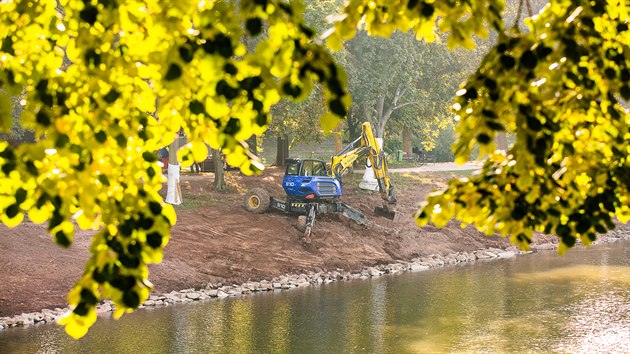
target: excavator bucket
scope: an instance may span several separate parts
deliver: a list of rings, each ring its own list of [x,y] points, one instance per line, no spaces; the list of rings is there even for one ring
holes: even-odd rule
[[[374,212],[375,215],[387,218],[388,219],[396,221],[398,220],[396,211],[391,207],[385,205],[381,207],[375,207]]]

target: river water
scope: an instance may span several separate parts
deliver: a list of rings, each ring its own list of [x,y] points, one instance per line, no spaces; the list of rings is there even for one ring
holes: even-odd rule
[[[612,244],[573,250],[562,257],[553,252],[526,255],[504,260],[492,261],[358,281],[333,283],[320,286],[141,311],[124,316],[121,320],[100,319],[85,337],[77,341],[70,339],[59,326],[51,325],[0,331],[0,353],[69,353],[333,353],[514,352],[630,352],[630,242],[623,241]]]

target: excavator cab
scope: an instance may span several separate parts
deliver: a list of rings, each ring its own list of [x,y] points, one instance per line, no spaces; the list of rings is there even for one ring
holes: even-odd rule
[[[380,148],[374,136],[370,123],[366,122],[362,126],[362,136],[333,156],[329,165],[325,161],[311,158],[291,158],[286,160],[286,169],[282,184],[284,190],[287,196],[287,201],[271,197],[268,192],[261,188],[254,188],[247,192],[245,199],[245,207],[249,212],[260,213],[266,211],[269,207],[289,213],[300,213],[296,227],[304,232],[304,242],[310,243],[310,235],[317,213],[339,213],[361,225],[367,225],[371,223],[362,212],[340,201],[342,190],[341,180],[343,175],[348,172],[350,167],[359,157],[366,156],[369,160],[377,181],[379,191],[384,202],[383,207],[375,207],[375,214],[394,220],[396,216],[395,208],[396,202],[394,187],[388,175],[387,165],[384,153]]]
[[[288,197],[292,199],[305,200],[333,199],[341,197],[342,191],[341,184],[336,178],[329,176],[325,161],[316,159],[304,158],[292,158],[285,161],[287,165],[282,185]]]

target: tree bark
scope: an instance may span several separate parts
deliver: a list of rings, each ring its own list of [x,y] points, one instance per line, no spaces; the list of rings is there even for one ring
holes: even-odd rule
[[[277,137],[277,145],[276,162],[276,166],[281,167],[286,165],[285,159],[286,160],[289,156],[289,141],[288,137]]]
[[[403,127],[402,136],[402,149],[404,153],[408,156],[412,156],[412,133],[411,128],[410,128],[406,126]]]
[[[347,122],[348,126],[349,142],[353,141],[359,137],[361,133],[361,129],[360,127],[360,123],[370,118],[366,116],[362,118],[357,116],[361,115],[355,113],[360,109],[351,110],[351,114],[348,118]]]
[[[179,148],[179,133],[176,133],[174,141],[171,144],[169,148],[169,156],[167,182],[167,195],[165,201],[167,203],[177,205],[181,204],[182,202],[181,192],[179,182],[180,177],[179,170],[179,164],[177,156],[177,151]]]
[[[258,136],[254,135],[247,140],[246,141],[249,147],[249,149],[254,155],[258,156],[258,150],[257,137]]]
[[[414,102],[409,102],[399,105],[399,101],[406,92],[406,88],[405,90],[400,84],[396,90],[394,96],[391,101],[387,108],[385,108],[385,96],[381,96],[378,100],[375,109],[375,130],[376,137],[380,138],[384,137],[385,126],[394,111],[405,106],[416,103]],[[366,113],[368,110],[366,107]]]
[[[225,182],[224,175],[224,163],[222,155],[218,149],[212,149],[212,154],[214,162],[215,177],[214,180],[214,191],[221,191],[227,189],[227,186]]]
[[[334,134],[335,144],[335,153],[337,153],[342,150],[343,146],[342,141],[342,137],[341,132],[337,132]]]

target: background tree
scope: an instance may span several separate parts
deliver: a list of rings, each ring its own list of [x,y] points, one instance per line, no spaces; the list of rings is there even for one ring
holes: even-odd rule
[[[289,157],[290,148],[295,144],[299,142],[320,142],[323,136],[321,126],[312,123],[318,120],[325,112],[325,107],[322,92],[316,87],[311,95],[303,101],[296,103],[286,99],[282,100],[273,106],[271,111],[272,120],[269,126],[268,134],[276,137],[277,147],[275,165],[280,166],[285,166],[285,159]]]
[[[71,311],[61,320],[69,334],[80,338],[96,319],[95,306],[103,296],[115,301],[115,318],[143,303],[150,291],[147,263],[159,262],[176,218],[172,206],[164,204],[158,193],[162,180],[154,151],[171,143],[181,127],[192,143],[178,152],[184,166],[207,156],[206,143],[227,153],[227,162],[250,174],[262,168],[243,142],[268,128],[270,107],[284,97],[307,99],[316,83],[322,84],[327,111],[321,120],[323,132],[331,132],[349,111],[345,73],[303,20],[301,3],[276,0],[239,0],[238,9],[234,1],[59,1],[22,1],[0,2],[0,102],[26,91],[26,105],[19,122],[38,137],[36,142],[15,147],[0,141],[0,221],[10,227],[21,223],[26,213],[33,222],[46,222],[57,244],[70,246],[76,225],[96,231],[84,273],[68,295]],[[451,182],[443,194],[432,196],[417,216],[420,224],[430,220],[441,226],[453,216],[490,233],[499,232],[525,248],[535,229],[559,235],[562,250],[573,245],[578,237],[587,245],[599,233],[613,228],[613,216],[624,222],[630,219],[629,113],[619,105],[619,99],[630,99],[630,43],[627,2],[552,0],[543,13],[528,20],[529,32],[505,30],[502,0],[441,1],[354,0],[346,4],[326,42],[335,50],[360,30],[388,38],[392,33],[413,31],[419,39],[434,40],[438,32],[447,33],[447,46],[474,48],[474,36],[486,38],[490,29],[498,33],[498,41],[458,92],[455,107],[460,119],[455,153],[458,161],[466,160],[476,143],[487,160],[480,175]],[[515,135],[515,143],[505,153],[495,153],[493,139],[500,130]],[[265,28],[268,34],[251,52],[241,41],[244,32],[256,38]],[[10,114],[0,114],[0,127],[5,133],[13,126]],[[65,55],[72,64],[62,66]]]
[[[212,149],[212,153],[214,172],[214,190],[219,191],[226,190],[227,186],[224,175],[224,170],[225,166],[223,156],[219,149]]]

